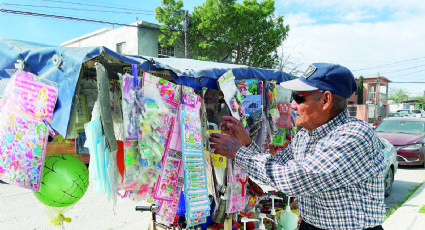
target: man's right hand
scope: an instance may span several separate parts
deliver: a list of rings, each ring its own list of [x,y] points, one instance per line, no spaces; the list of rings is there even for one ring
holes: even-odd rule
[[[223,134],[226,134],[235,139],[239,141],[242,145],[247,146],[251,143],[251,140],[245,129],[240,121],[235,118],[231,116],[222,116],[222,122],[218,125],[221,130]]]

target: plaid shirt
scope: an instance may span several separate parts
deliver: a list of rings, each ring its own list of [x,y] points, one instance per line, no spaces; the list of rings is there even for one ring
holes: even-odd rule
[[[236,163],[247,171],[249,176],[258,180],[288,195],[297,197],[297,210],[303,220],[319,228],[326,229],[362,229],[376,226],[382,224],[385,216],[383,171],[385,167],[383,154],[377,136],[367,123],[348,116],[349,112],[345,111],[327,123],[309,132],[303,127],[298,133],[288,147],[274,156],[267,152],[263,151],[254,143],[246,147],[241,147],[236,154]]]

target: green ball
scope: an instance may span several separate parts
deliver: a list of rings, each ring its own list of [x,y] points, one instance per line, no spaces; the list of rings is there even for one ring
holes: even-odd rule
[[[88,187],[89,182],[88,179],[88,170],[85,164],[74,155],[60,153],[51,155],[45,158],[40,187],[39,192],[33,191],[37,199],[48,206],[55,207],[65,207],[75,203],[84,195]]]

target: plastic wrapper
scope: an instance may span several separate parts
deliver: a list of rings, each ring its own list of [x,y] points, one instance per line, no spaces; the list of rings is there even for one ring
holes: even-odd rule
[[[17,71],[10,80],[0,102],[0,141],[2,145],[0,150],[1,154],[0,159],[0,179],[11,184],[15,184],[22,187],[38,191],[40,187],[41,176],[49,131],[53,134],[55,131],[50,126],[49,122],[51,121],[57,98],[57,88],[56,83],[43,79],[39,79],[36,75],[23,71]]]

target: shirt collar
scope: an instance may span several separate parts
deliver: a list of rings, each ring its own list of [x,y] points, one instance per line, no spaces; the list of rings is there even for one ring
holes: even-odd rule
[[[342,124],[346,123],[346,119],[350,116],[348,116],[348,111],[346,110],[343,112],[342,112],[334,118],[329,121],[321,126],[317,128],[312,130],[308,133],[308,131],[304,129],[303,130],[309,134],[307,135],[314,136],[323,136],[329,133],[330,130],[332,130],[338,126],[339,126]]]

